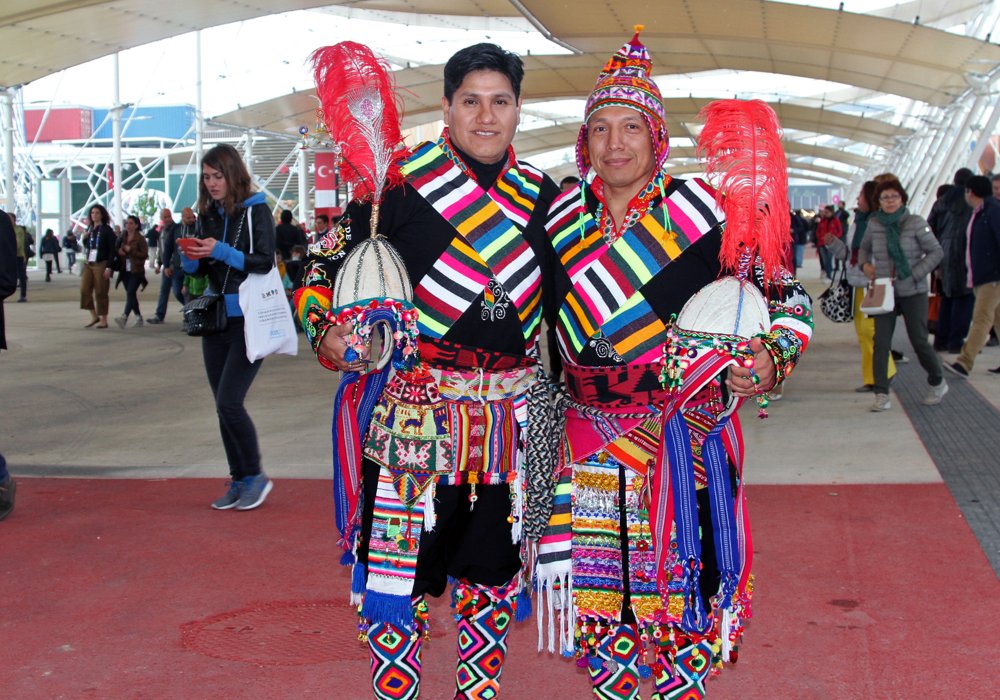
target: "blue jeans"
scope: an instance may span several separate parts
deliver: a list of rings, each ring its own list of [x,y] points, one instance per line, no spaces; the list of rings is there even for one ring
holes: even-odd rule
[[[161,322],[165,317],[171,288],[174,296],[182,306],[185,302],[181,292],[184,276],[182,271],[178,269],[173,269],[173,276],[168,278],[164,270],[161,274],[161,285],[155,315]]]
[[[202,348],[205,367],[215,401],[221,434],[232,480],[238,480],[260,474],[260,450],[255,426],[244,406],[245,398],[261,365],[262,359],[250,364],[247,358],[244,331],[244,319],[240,317],[229,317],[227,329],[221,333],[202,337]]]

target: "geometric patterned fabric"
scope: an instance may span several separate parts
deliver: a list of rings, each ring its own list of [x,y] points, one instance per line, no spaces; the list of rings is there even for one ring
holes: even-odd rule
[[[641,656],[642,649],[636,624],[619,625],[614,634],[607,634],[596,648],[596,655],[582,657],[586,660],[594,696],[602,700],[639,700],[640,678],[652,676],[654,688],[650,700],[702,700],[705,696],[705,683],[711,669],[712,647],[707,641],[681,646],[674,654],[672,644],[661,645],[654,665],[645,666]]]
[[[606,636],[598,647],[596,656],[588,657],[588,669],[595,697],[605,700],[637,700],[640,686],[640,677],[638,671],[638,662],[640,647],[636,625],[620,625],[615,634]]]
[[[373,622],[367,632],[371,661],[373,695],[378,700],[414,700],[419,697],[421,667],[421,646],[422,636],[419,631],[411,633],[384,622]]]
[[[507,634],[515,613],[516,587],[510,584],[498,587],[489,587],[471,584],[461,581],[455,587],[453,594],[457,620],[458,662],[456,670],[456,699],[467,700],[493,700],[499,696],[499,683],[507,651]]]
[[[705,683],[711,668],[712,648],[708,642],[704,641],[697,644],[688,644],[677,649],[673,665],[660,654],[657,659],[657,669],[661,672],[653,678],[656,691],[653,696],[653,700],[702,700],[705,695]]]

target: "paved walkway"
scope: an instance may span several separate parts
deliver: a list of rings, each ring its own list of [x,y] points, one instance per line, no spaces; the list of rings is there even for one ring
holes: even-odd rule
[[[177,305],[172,300],[166,324],[135,329],[83,329],[89,315],[77,308],[77,278],[64,273],[46,284],[33,275],[27,304],[6,303],[10,352],[0,356],[0,445],[20,483],[16,511],[0,525],[0,584],[4,698],[366,697],[366,660],[352,639],[353,613],[345,604],[346,572],[336,565],[329,487],[329,415],[337,377],[320,368],[302,341],[300,356],[268,358],[247,402],[261,436],[265,468],[277,483],[266,505],[253,513],[213,512],[207,505],[221,491],[226,472],[198,342],[180,332]],[[997,450],[981,438],[1000,403],[1000,379],[985,370],[1000,364],[1000,349],[986,348],[971,378],[933,409],[917,405],[924,378],[915,364],[903,366],[890,413],[868,413],[871,396],[852,392],[860,380],[852,325],[834,325],[820,315],[813,345],[766,422],[744,409],[757,581],[756,614],[737,665],[709,687],[712,698],[908,698],[938,695],[943,681],[959,697],[987,697],[993,690],[1000,618]],[[537,653],[531,622],[514,633],[503,697],[588,698],[586,681],[572,663]],[[433,604],[434,633],[425,653],[425,698],[450,697],[454,637],[444,602]],[[945,650],[959,651],[962,671],[941,672]],[[812,292],[820,292],[814,260],[802,274]],[[141,298],[148,314],[156,302],[157,279]],[[112,296],[112,316],[124,305],[120,291]],[[986,421],[979,431],[967,430],[973,419]]]

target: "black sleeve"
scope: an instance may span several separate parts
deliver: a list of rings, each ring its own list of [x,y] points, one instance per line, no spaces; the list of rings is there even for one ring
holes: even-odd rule
[[[177,235],[177,232],[179,227],[175,224],[162,234],[162,258],[157,261],[164,268],[171,267]]]
[[[17,286],[17,261],[16,236],[8,214],[0,209],[0,300],[4,299],[13,294]]]
[[[245,245],[241,244],[240,248],[245,251],[245,260],[244,271],[248,273],[267,273],[275,264],[276,235],[274,222],[269,207],[265,204],[255,204],[250,210],[252,225],[253,246],[254,250],[253,254],[248,253],[250,246],[248,241]]]

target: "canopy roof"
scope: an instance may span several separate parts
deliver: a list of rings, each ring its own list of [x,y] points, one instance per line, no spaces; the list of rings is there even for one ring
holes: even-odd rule
[[[967,86],[965,75],[1000,64],[1000,46],[931,28],[868,15],[759,0],[721,0],[711,3],[694,0],[630,0],[624,13],[622,3],[609,0],[576,0],[570,13],[563,2],[552,0],[472,0],[460,3],[448,0],[284,0],[281,11],[327,6],[395,12],[482,17],[525,17],[550,38],[591,59],[579,68],[584,71],[601,62],[630,34],[636,21],[645,24],[643,39],[652,53],[659,75],[724,68],[761,71],[833,81],[941,105],[957,97]],[[236,0],[175,0],[167,5],[146,0],[6,0],[0,13],[0,45],[4,46],[0,72],[7,85],[23,84],[65,68],[121,50],[203,28],[274,13],[275,7]]]
[[[949,105],[1000,64],[1000,45],[913,23],[869,15],[763,0],[631,0],[625,4],[608,0],[575,0],[572,13],[561,0],[339,0],[284,0],[281,11],[333,6],[345,13],[371,12],[388,21],[413,22],[418,31],[422,15],[446,15],[458,26],[476,21],[506,23],[523,28],[532,26],[572,54],[525,56],[526,74],[523,91],[530,101],[586,97],[607,57],[631,35],[634,23],[644,23],[642,38],[652,54],[657,78],[722,69],[775,73],[775,93],[782,93],[782,75],[836,82],[876,94],[892,94],[934,106]],[[196,30],[274,13],[274,6],[237,0],[175,0],[167,5],[149,0],[7,0],[0,9],[0,75],[7,86],[18,85],[114,52]],[[784,127],[801,143],[788,142],[788,150],[804,169],[817,157],[844,166],[847,173],[867,162],[862,156],[838,149],[812,146],[816,134],[887,149],[913,132],[887,121],[834,108],[772,101]],[[314,123],[315,100],[310,91],[286,95],[220,115],[214,120],[238,126],[286,133]],[[414,126],[440,118],[441,65],[429,65],[402,69],[396,76],[405,96],[405,126]],[[526,155],[574,144],[578,125],[569,119],[550,128],[521,131],[515,144]],[[708,99],[673,97],[665,90],[671,136],[693,137],[698,112]],[[982,4],[981,0],[921,0],[918,11],[967,20]],[[816,166],[816,174],[831,177],[828,166]]]

